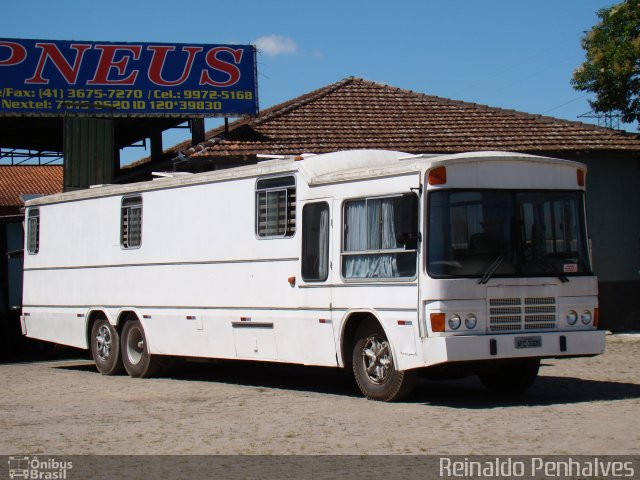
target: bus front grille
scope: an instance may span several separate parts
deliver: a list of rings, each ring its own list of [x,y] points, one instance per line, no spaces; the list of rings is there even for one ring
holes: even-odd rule
[[[545,330],[551,330],[556,328],[556,299],[553,297],[526,297],[524,298],[495,298],[489,299],[489,322],[488,331],[498,333],[509,333],[522,331]]]

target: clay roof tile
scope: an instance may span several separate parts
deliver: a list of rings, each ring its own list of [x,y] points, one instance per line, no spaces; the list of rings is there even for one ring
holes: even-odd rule
[[[62,192],[63,182],[63,166],[59,165],[38,166],[30,165],[19,165],[13,166],[5,165],[0,167],[0,206],[5,207],[9,206],[14,207],[18,207],[24,205],[19,195],[30,194],[36,194],[40,195],[58,193]]]
[[[257,117],[241,119],[231,123],[227,132],[221,127],[209,131],[205,136],[206,140],[196,148],[184,141],[169,150],[199,157],[218,157],[232,155],[322,153],[346,149],[369,148],[386,148],[415,153],[439,152],[444,153],[486,149],[497,149],[527,152],[537,152],[565,150],[580,151],[598,150],[615,151],[640,151],[640,135],[577,122],[422,94],[353,77],[342,80],[262,111]]]

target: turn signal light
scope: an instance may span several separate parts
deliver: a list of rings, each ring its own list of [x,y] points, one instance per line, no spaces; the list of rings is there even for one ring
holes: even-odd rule
[[[585,186],[585,174],[584,170],[578,169],[577,172],[577,182],[578,186]]]
[[[595,307],[597,308],[594,308],[593,321],[593,325],[596,327],[598,327],[599,315],[599,308]]]
[[[445,332],[445,313],[431,313],[430,316],[431,326],[433,332]]]
[[[446,184],[447,180],[446,172],[446,168],[443,166],[432,169],[429,171],[428,178],[428,183],[431,185],[441,185]]]

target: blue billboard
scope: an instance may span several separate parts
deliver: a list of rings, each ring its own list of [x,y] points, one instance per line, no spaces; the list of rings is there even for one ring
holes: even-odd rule
[[[113,117],[151,116],[155,117],[230,116],[258,115],[256,51],[253,45],[222,45],[147,43],[128,43],[17,39],[0,39],[0,115],[31,115],[58,116],[79,115]]]

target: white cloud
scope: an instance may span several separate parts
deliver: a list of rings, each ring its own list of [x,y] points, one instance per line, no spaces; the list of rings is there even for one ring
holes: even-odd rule
[[[286,36],[274,35],[270,35],[268,36],[263,36],[258,38],[252,42],[258,49],[262,53],[271,56],[291,54],[296,54],[298,47],[294,40]]]

